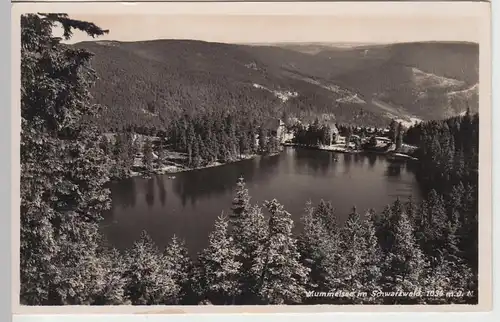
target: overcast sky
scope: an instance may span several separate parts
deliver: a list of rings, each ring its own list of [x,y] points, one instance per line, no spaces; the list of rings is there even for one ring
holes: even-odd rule
[[[463,41],[478,42],[480,38],[479,29],[479,18],[464,17],[446,18],[446,14],[442,16],[418,17],[366,17],[298,16],[260,16],[256,15],[236,16],[209,15],[205,16],[193,15],[80,15],[71,14],[73,18],[94,22],[99,26],[110,31],[108,35],[97,38],[101,40],[133,41],[157,39],[195,39],[199,40],[233,43],[315,42],[350,43],[378,43],[420,41]],[[71,42],[77,42],[92,39],[81,33],[76,33]]]

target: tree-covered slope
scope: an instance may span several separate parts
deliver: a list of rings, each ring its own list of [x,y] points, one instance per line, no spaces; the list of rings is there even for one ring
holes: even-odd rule
[[[409,121],[416,119],[424,120],[448,117],[464,112],[469,104],[472,110],[477,110],[478,45],[465,43],[416,43],[385,45],[374,45],[342,48],[318,45],[244,45],[213,43],[190,40],[156,40],[136,42],[85,42],[74,45],[94,53],[93,66],[100,78],[93,92],[96,102],[107,106],[107,111],[98,118],[106,129],[119,129],[130,125],[141,126],[168,127],[171,119],[185,113],[194,114],[207,112],[224,113],[232,111],[253,119],[262,119],[286,115],[304,118],[326,114],[341,123],[384,126],[393,118]]]

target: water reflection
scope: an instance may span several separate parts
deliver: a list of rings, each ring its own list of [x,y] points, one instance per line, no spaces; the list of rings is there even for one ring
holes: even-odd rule
[[[184,208],[189,200],[191,205],[196,205],[200,200],[211,198],[212,196],[232,192],[239,177],[243,176],[247,182],[249,182],[257,180],[261,182],[268,180],[276,174],[279,168],[281,158],[287,156],[283,155],[261,157],[251,160],[247,160],[224,165],[224,166],[179,173],[173,181],[173,190],[180,198]],[[255,170],[260,169],[258,173]]]
[[[344,153],[344,159],[343,157],[345,169],[346,171],[344,172],[349,172],[350,170],[351,165],[353,158],[352,154],[346,153]]]
[[[133,178],[120,181],[119,184],[111,184],[111,190],[112,194],[111,195],[113,204],[118,204],[124,208],[135,207],[137,195],[136,182]]]
[[[166,192],[164,180],[164,176],[156,176],[156,181],[159,193],[160,200],[162,207],[164,207],[166,202]]]
[[[386,170],[385,175],[389,177],[394,177],[399,178],[401,175],[401,171],[404,166],[404,165],[396,163],[389,163]]]
[[[377,155],[373,154],[367,154],[366,156],[368,160],[369,167],[372,168],[374,167],[377,161]]]
[[[146,189],[145,199],[148,206],[151,207],[154,205],[155,193],[154,177],[149,179],[147,179],[146,184]]]
[[[222,212],[229,212],[237,180],[240,176],[244,177],[252,199],[252,204],[261,203],[266,199],[277,198],[292,215],[296,229],[300,229],[300,220],[305,204],[309,200],[315,203],[322,199],[331,201],[340,222],[346,219],[353,205],[357,205],[360,213],[370,208],[381,209],[396,198],[406,199],[410,194],[419,199],[418,187],[410,165],[390,163],[382,156],[371,154],[342,154],[331,152],[288,148],[281,155],[262,157],[211,168],[175,174],[175,180],[169,175],[154,176],[149,179],[137,177],[110,184],[113,200],[110,212],[111,217],[105,219],[104,232],[112,244],[119,248],[127,248],[137,239],[143,229],[149,232],[159,247],[165,246],[173,233],[185,239],[191,252],[195,253],[205,247],[208,234],[213,228],[214,221]]]
[[[318,151],[306,149],[297,149],[294,154],[295,160],[298,170],[305,173],[311,173],[324,175],[328,172],[332,170],[332,167],[335,167],[335,163],[338,157],[336,154],[328,151]]]

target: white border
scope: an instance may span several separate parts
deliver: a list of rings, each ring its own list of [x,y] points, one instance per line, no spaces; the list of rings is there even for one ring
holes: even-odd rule
[[[317,3],[170,3],[141,4],[136,6],[123,6],[119,8],[120,14],[137,14],[145,11],[136,9],[145,6],[149,6],[148,10],[157,13],[159,5],[170,14],[230,14],[265,14],[328,15],[334,10],[337,15],[352,15],[356,11],[356,18],[376,15],[393,16],[418,15],[439,17],[445,12],[447,16],[456,14],[466,17],[481,13],[484,17],[482,29],[485,33],[486,42],[481,42],[481,59],[480,103],[482,119],[486,122],[481,126],[480,145],[480,163],[491,163],[491,143],[489,134],[491,123],[487,122],[490,111],[490,84],[489,77],[490,63],[489,36],[490,32],[488,14],[489,4],[468,2],[452,3],[425,3],[399,2],[393,3],[383,2],[328,3],[321,2]],[[77,321],[81,318],[98,318],[97,313],[156,313],[151,316],[113,316],[121,321],[130,318],[153,319],[166,317],[161,314],[170,314],[192,312],[201,318],[202,312],[245,312],[249,313],[270,312],[269,307],[153,307],[73,307],[75,306],[46,308],[36,307],[18,307],[18,297],[18,252],[15,248],[12,253],[13,287],[13,310],[17,313],[36,313],[49,314],[54,312],[72,314],[72,319]],[[13,141],[11,158],[12,164],[12,193],[13,213],[16,214],[12,221],[13,244],[18,244],[18,207],[19,175],[18,171],[19,157],[18,143],[19,139],[19,109],[13,109],[11,119]],[[16,23],[19,12],[37,11],[74,13],[86,7],[88,11],[88,4],[76,3],[43,3],[34,4],[18,3],[13,6],[12,24]],[[489,276],[490,245],[487,239],[491,234],[490,219],[483,217],[480,221],[480,269],[487,280]],[[403,307],[368,307],[342,307],[336,306],[334,311],[369,311],[371,316],[378,316],[389,320],[393,318],[400,320],[403,316],[391,314],[390,316],[372,313],[390,310],[405,311],[435,311],[436,307],[423,306]],[[480,174],[481,213],[489,213],[491,206],[491,190],[488,185],[492,170],[488,167],[482,167]],[[272,307],[272,312],[324,312],[324,306],[292,306],[290,307]],[[15,76],[19,60],[14,58],[19,55],[19,38],[12,34],[12,72]],[[464,311],[477,310],[480,306],[441,306],[439,310],[454,311]],[[16,108],[20,104],[14,98],[20,96],[14,89],[19,89],[19,81],[14,76],[12,83],[13,104]],[[467,316],[471,319],[470,313],[458,315],[450,313],[446,314],[454,321]],[[227,315],[203,315],[204,319],[213,316],[219,321],[227,317],[234,320],[234,316]],[[369,318],[363,312],[341,316],[350,318]],[[273,320],[280,318],[290,319],[297,316],[286,314],[272,315]],[[92,5],[95,13],[95,7],[101,8],[120,4],[101,3]],[[35,321],[46,321],[47,315],[30,317]],[[190,315],[182,314],[167,317],[185,319]],[[314,317],[332,317],[331,313],[322,313]],[[442,313],[426,313],[425,316],[438,315],[442,319]],[[28,316],[16,316],[16,320],[24,319]],[[95,314],[84,316],[79,313],[93,313]],[[489,297],[486,302],[486,308],[490,306]],[[487,317],[485,313],[473,315]],[[413,315],[420,320],[426,317]],[[67,320],[69,316],[58,316]],[[480,285],[486,287],[491,287],[490,281],[488,285]],[[248,316],[244,318],[253,318],[257,316]],[[405,313],[405,318],[410,317]],[[50,316],[52,321],[55,316]],[[482,260],[486,257],[486,263]]]

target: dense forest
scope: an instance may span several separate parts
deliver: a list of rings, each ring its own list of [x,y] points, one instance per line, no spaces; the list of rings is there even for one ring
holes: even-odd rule
[[[78,49],[84,49],[94,53],[92,65],[99,77],[91,90],[94,100],[107,108],[93,117],[105,131],[118,132],[132,126],[149,131],[170,128],[171,122],[180,120],[185,113],[202,116],[208,113],[233,112],[245,117],[250,112],[250,119],[282,118],[283,113],[303,120],[326,114],[335,117],[339,123],[385,127],[393,117],[409,121],[413,118],[424,120],[441,119],[465,111],[465,101],[475,113],[478,106],[478,85],[479,45],[470,43],[406,43],[344,48],[328,46],[321,48],[317,54],[308,54],[281,44],[263,46],[219,43],[194,40],[161,39],[157,40],[124,42],[116,41],[86,41],[72,45]]]
[[[228,114],[224,116],[219,114],[211,114],[198,117],[186,115],[177,121],[173,121],[169,131],[148,132],[158,136],[159,141],[153,142],[149,136],[142,142],[134,138],[136,132],[132,129],[114,134],[112,140],[105,136],[101,138],[100,146],[113,164],[110,176],[114,179],[122,179],[130,176],[134,166],[134,161],[138,153],[142,158],[142,164],[146,171],[151,172],[155,169],[160,169],[170,161],[164,156],[168,152],[180,153],[176,161],[189,169],[193,169],[217,163],[226,163],[258,154],[265,155],[277,153],[282,148],[278,136],[278,129],[279,119],[260,123]]]
[[[384,209],[360,214],[354,207],[345,225],[338,225],[332,203],[307,204],[302,218],[305,229],[298,235],[293,235],[291,214],[275,199],[260,205],[252,204],[243,179],[238,181],[230,217],[220,216],[208,238],[208,246],[192,261],[181,238],[173,236],[170,245],[160,251],[146,233],[127,251],[119,252],[106,243],[99,230],[102,212],[109,208],[111,194],[103,187],[112,175],[113,165],[109,150],[127,145],[106,143],[99,126],[88,120],[101,108],[92,103],[89,90],[96,77],[90,66],[91,53],[65,45],[51,35],[55,23],[63,24],[65,38],[71,37],[74,28],[95,37],[107,32],[91,23],[74,20],[63,14],[22,15],[21,82],[21,246],[20,251],[21,305],[212,304],[356,304],[477,303],[477,230],[478,202],[477,185],[479,115],[469,114],[444,121],[426,122],[408,130],[404,139],[419,146],[419,176],[427,196],[420,204],[409,200],[398,200]],[[191,153],[190,162],[208,162],[240,153],[271,150],[275,148],[268,135],[261,135],[263,143],[253,140],[252,124],[233,119],[234,115],[221,113],[220,117],[186,119],[164,133],[178,149]],[[313,292],[329,292],[334,290],[354,292],[355,296],[325,297]],[[129,155],[137,151],[118,148],[111,153]],[[210,142],[209,135],[221,135]],[[130,140],[125,133],[120,140]],[[149,142],[144,148],[147,152],[151,147]]]

